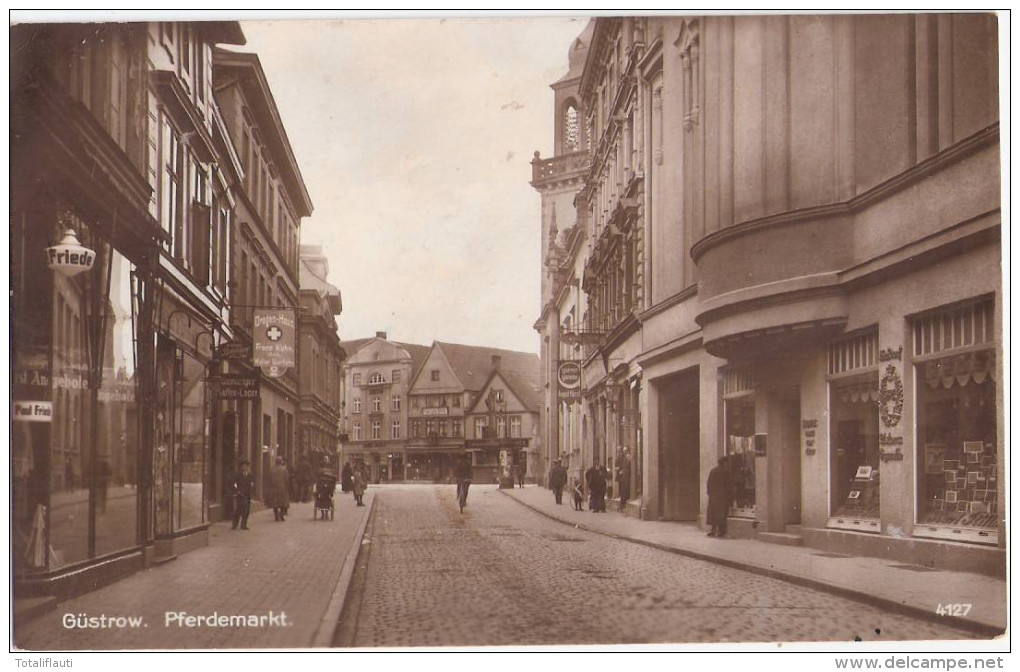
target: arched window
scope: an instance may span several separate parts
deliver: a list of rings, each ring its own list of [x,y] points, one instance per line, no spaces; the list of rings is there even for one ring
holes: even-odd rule
[[[580,131],[578,110],[573,103],[569,103],[566,108],[564,115],[564,150],[567,152],[575,152],[580,150]]]

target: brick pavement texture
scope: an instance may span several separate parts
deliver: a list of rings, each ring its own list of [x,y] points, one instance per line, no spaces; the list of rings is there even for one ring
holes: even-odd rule
[[[297,648],[309,647],[343,569],[344,562],[369,507],[355,507],[351,497],[337,493],[334,521],[313,520],[312,503],[292,504],[286,522],[275,522],[269,509],[250,516],[248,531],[232,531],[228,523],[218,523],[210,527],[210,546],[184,554],[169,563],[139,572],[104,588],[61,603],[56,609],[29,621],[15,624],[15,646],[27,650],[96,650]],[[192,615],[250,615],[286,614],[287,626],[264,619],[258,627],[165,627],[165,612],[182,612]],[[62,624],[66,614],[94,617],[143,617],[144,627],[69,629]],[[373,497],[376,489],[369,489],[366,499]]]
[[[342,647],[427,647],[520,645],[818,641],[967,639],[968,633],[900,615],[785,582],[568,527],[519,505],[490,486],[473,486],[466,512],[458,513],[453,486],[389,487],[376,490],[376,506],[358,563],[365,584],[360,594],[348,597],[357,620],[341,625]]]

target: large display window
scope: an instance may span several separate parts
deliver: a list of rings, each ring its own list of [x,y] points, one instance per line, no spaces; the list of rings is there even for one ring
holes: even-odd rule
[[[736,516],[754,517],[756,512],[755,459],[754,441],[755,427],[755,403],[753,394],[727,400],[725,404],[726,452],[729,458],[729,465],[732,472],[734,488],[734,498],[732,514]]]
[[[46,411],[28,417],[18,411],[11,426],[14,555],[18,574],[48,572],[137,546],[139,422],[135,338],[139,288],[133,265],[88,223],[67,208],[51,212],[16,215],[12,221],[12,300],[14,311],[13,394],[17,406]],[[70,236],[94,258],[88,269],[47,268],[46,247],[56,241],[69,245]]]
[[[831,382],[830,394],[831,439],[830,462],[831,515],[851,525],[862,519],[877,521],[880,516],[880,470],[878,389],[879,385],[877,372]]]
[[[960,540],[993,543],[997,542],[997,529],[1002,516],[1003,484],[997,454],[998,439],[996,424],[996,360],[994,348],[993,307],[991,299],[914,320],[913,324],[917,405],[917,533],[926,536],[940,536]]]

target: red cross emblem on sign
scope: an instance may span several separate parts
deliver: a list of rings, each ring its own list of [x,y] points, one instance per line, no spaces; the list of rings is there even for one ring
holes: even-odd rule
[[[283,335],[283,331],[277,326],[273,325],[267,329],[266,334],[269,339],[274,342],[280,340]]]

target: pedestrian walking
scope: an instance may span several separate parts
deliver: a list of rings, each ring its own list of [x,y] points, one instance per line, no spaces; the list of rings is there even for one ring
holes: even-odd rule
[[[708,506],[706,517],[706,522],[712,527],[707,536],[712,537],[725,537],[728,512],[734,497],[734,488],[733,477],[727,456],[721,456],[718,461],[718,465],[710,471],[707,482]]]
[[[606,469],[596,460],[592,467],[586,473],[588,476],[588,487],[590,498],[589,507],[592,512],[605,512],[605,499],[607,483],[608,479]]]
[[[575,511],[583,511],[583,503],[584,495],[582,486],[580,480],[576,478],[573,478],[572,492],[574,507]]]
[[[289,506],[288,485],[288,473],[282,457],[276,457],[275,466],[270,468],[268,481],[265,496],[265,503],[267,507],[273,509],[275,520],[281,522],[285,520],[286,511]]]
[[[250,472],[250,465],[248,461],[242,461],[239,466],[240,473],[235,475],[231,485],[232,494],[234,498],[234,511],[232,525],[232,529],[237,530],[240,523],[240,529],[245,530],[249,529],[247,524],[251,506],[251,501],[255,486],[254,479]]]
[[[525,488],[525,481],[526,469],[524,465],[519,464],[515,466],[515,474],[520,488]]]
[[[632,474],[632,470],[629,452],[627,448],[624,447],[617,461],[616,476],[620,498],[619,505],[619,511],[623,511],[630,498],[630,487]]]
[[[364,506],[363,501],[363,496],[367,486],[366,481],[362,473],[362,470],[358,469],[353,471],[352,480],[352,491],[356,502],[356,506]]]
[[[556,459],[553,467],[550,472],[550,480],[549,478],[550,488],[553,490],[556,504],[562,504],[562,500],[563,490],[567,483],[567,473],[560,459]]]
[[[341,472],[341,489],[343,493],[351,492],[353,480],[353,470],[349,460],[344,465]]]

